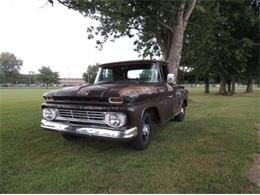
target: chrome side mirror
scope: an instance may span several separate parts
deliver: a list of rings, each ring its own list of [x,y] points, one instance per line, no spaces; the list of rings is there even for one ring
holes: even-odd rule
[[[167,75],[167,83],[170,84],[171,84],[175,85],[176,83],[176,78],[174,74],[170,73]]]

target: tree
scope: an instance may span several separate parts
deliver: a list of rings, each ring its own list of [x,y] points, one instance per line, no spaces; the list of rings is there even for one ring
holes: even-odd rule
[[[15,80],[19,74],[19,71],[23,63],[23,61],[22,60],[17,58],[14,54],[7,52],[2,52],[0,55],[0,82],[3,83],[9,83],[7,82],[14,83],[15,81]]]
[[[216,32],[215,25],[216,18],[218,17],[218,1],[202,1],[198,3],[193,12],[193,16],[189,22],[189,26],[187,27],[186,34],[184,39],[184,43],[183,54],[181,65],[183,67],[188,67],[192,70],[190,74],[194,77],[196,77],[196,80],[203,81],[205,82],[205,93],[209,93],[209,82],[214,73],[213,69],[217,62],[215,57],[216,53],[216,44],[217,44],[215,36]]]
[[[260,74],[259,57],[259,53],[260,51],[259,46],[259,42],[258,40],[258,45],[254,45],[252,49],[252,55],[249,59],[245,68],[245,71],[243,72],[243,76],[246,80],[246,86],[247,84],[246,91],[248,93],[252,93],[253,91],[253,85],[255,81],[259,83],[260,81]]]
[[[259,83],[260,81],[260,68],[259,61],[260,45],[259,36],[256,35],[259,33],[259,29],[260,19],[259,14],[260,2],[255,0],[249,0],[249,4],[251,9],[250,12],[252,16],[250,21],[244,25],[246,25],[246,32],[249,39],[249,43],[251,47],[250,50],[250,55],[246,64],[245,70],[243,72],[243,79],[245,79],[247,85],[246,92],[249,93],[253,92],[253,84],[255,81]]]
[[[98,70],[98,66],[100,65],[97,64],[95,65],[89,65],[86,72],[83,73],[83,78],[87,83],[92,84],[94,83]]]
[[[134,44],[137,46],[135,50],[142,54],[144,58],[148,56],[151,58],[162,55],[164,59],[169,62],[169,71],[177,76],[179,66],[181,59],[181,55],[183,43],[184,32],[193,9],[196,3],[196,0],[185,0],[168,1],[150,0],[146,1],[138,0],[97,0],[93,1],[71,0],[56,0],[61,4],[71,9],[78,11],[85,16],[89,17],[100,22],[100,25],[96,27],[92,26],[88,27],[88,38],[91,39],[95,37],[102,37],[102,40],[97,40],[96,42],[100,49],[107,40],[115,41],[114,39],[124,36],[128,36],[129,38],[136,37]],[[48,1],[53,4],[53,0]]]
[[[185,36],[182,65],[192,68],[197,77],[205,80],[205,93],[209,93],[209,79],[220,80],[220,88],[219,93],[232,95],[235,91],[235,80],[239,80],[246,69],[253,67],[248,75],[253,76],[252,72],[254,71],[258,74],[257,51],[259,51],[259,41],[256,35],[258,30],[259,18],[253,15],[255,13],[250,8],[249,2],[241,1],[201,1],[196,7],[193,12],[193,16],[190,21]],[[252,45],[255,45],[255,50],[252,50]],[[254,63],[250,63],[250,59],[255,61]]]
[[[221,62],[222,62],[218,72],[222,75],[221,80],[223,84],[220,89],[220,93],[232,95],[235,91],[235,80],[240,79],[243,71],[244,71],[249,59],[252,54],[251,47],[252,49],[252,37],[250,37],[250,33],[254,24],[256,18],[254,15],[254,11],[250,8],[250,4],[246,1],[227,1],[223,2],[220,2],[220,8],[219,10],[221,18],[219,19],[218,26],[220,32],[222,36],[218,36],[218,40],[222,43],[219,47],[219,54]],[[227,83],[227,92],[225,83]]]
[[[46,86],[48,89],[49,84],[58,84],[59,75],[58,72],[54,72],[49,68],[51,67],[47,67],[43,66],[40,70],[39,68],[39,73],[37,79],[41,82],[47,85]]]

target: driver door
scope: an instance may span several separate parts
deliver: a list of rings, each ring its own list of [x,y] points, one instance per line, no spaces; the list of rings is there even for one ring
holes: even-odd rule
[[[175,99],[176,95],[175,97],[176,90],[175,90],[176,88],[171,86],[170,84],[166,83],[165,82],[166,89],[166,93],[165,100],[167,103],[167,109],[166,107],[167,113],[167,119],[171,119],[174,115],[175,111]]]
[[[164,99],[165,103],[166,118],[169,120],[170,119],[174,116],[175,108],[176,87],[174,87],[167,83],[167,81],[168,67],[165,65],[161,65],[162,74],[165,88],[165,95]]]

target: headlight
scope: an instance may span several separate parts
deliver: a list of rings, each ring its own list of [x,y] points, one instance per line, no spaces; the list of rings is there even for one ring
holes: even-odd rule
[[[105,117],[105,120],[107,124],[108,125],[112,127],[121,127],[125,125],[126,123],[126,115],[122,113],[107,113]]]
[[[43,118],[47,120],[54,120],[55,119],[57,115],[57,111],[54,109],[46,108],[44,109],[43,110]]]

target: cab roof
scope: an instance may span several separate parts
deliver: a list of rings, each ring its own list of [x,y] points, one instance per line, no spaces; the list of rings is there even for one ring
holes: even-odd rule
[[[131,60],[127,61],[123,61],[113,62],[101,64],[99,65],[100,67],[109,66],[109,67],[114,66],[126,65],[133,64],[147,64],[156,63],[158,64],[167,66],[167,62],[163,61],[155,60]]]

